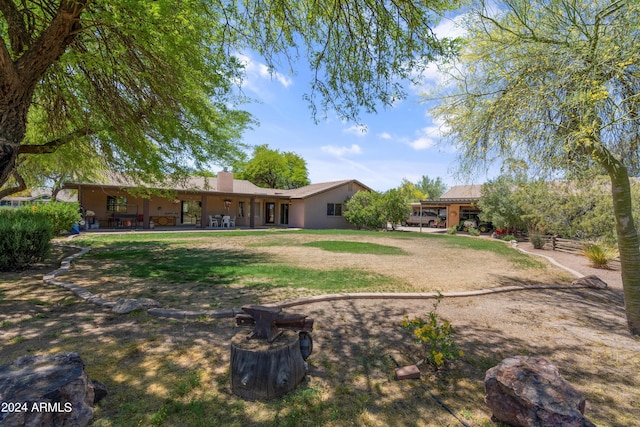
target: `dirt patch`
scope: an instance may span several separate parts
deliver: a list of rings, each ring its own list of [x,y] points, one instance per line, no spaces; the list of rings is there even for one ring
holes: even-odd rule
[[[189,414],[206,411],[213,425],[308,425],[408,425],[423,426],[458,425],[457,421],[430,397],[433,393],[470,425],[491,426],[490,415],[483,403],[484,372],[504,358],[516,354],[546,356],[559,367],[561,373],[587,397],[587,417],[597,425],[634,426],[640,418],[640,397],[636,389],[640,379],[640,342],[626,332],[621,286],[611,271],[608,290],[572,289],[548,291],[524,291],[467,298],[444,299],[438,311],[457,328],[456,342],[465,355],[447,371],[436,372],[424,367],[422,380],[397,382],[392,379],[394,367],[387,356],[391,351],[400,352],[410,361],[420,359],[419,350],[399,324],[404,316],[424,316],[431,309],[431,301],[335,301],[293,308],[315,318],[314,343],[309,372],[300,392],[274,403],[243,402],[230,393],[228,384],[229,340],[238,332],[231,319],[190,321],[161,320],[140,312],[122,316],[80,301],[64,290],[42,284],[42,274],[54,268],[63,254],[59,252],[57,258],[33,271],[0,276],[0,364],[22,355],[79,351],[91,377],[106,384],[111,394],[98,406],[95,425],[198,425]],[[340,255],[313,250],[302,256],[286,258],[302,265],[330,262],[353,262]],[[468,277],[446,283],[476,283],[478,270],[455,266],[442,269],[458,275],[465,271]],[[402,266],[419,271],[432,256],[428,246],[419,246],[411,254],[424,253],[424,257]],[[586,274],[580,257],[547,252]],[[402,273],[406,281],[418,284],[450,275],[429,276],[428,280],[412,272]],[[264,246],[249,249],[277,257],[282,247]],[[484,267],[489,285],[496,268]],[[93,274],[88,266],[74,277]],[[190,411],[180,412],[176,403],[183,402]],[[522,278],[509,267],[507,277]],[[525,280],[540,281],[533,271]],[[552,267],[544,274],[558,274]],[[231,240],[224,245],[238,247]]]

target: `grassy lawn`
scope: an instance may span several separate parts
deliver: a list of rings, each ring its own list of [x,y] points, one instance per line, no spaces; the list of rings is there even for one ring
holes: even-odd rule
[[[423,379],[399,382],[393,379],[396,366],[389,355],[400,353],[410,363],[418,360],[419,349],[400,325],[403,315],[426,312],[432,303],[350,302],[323,303],[290,311],[306,313],[315,319],[314,346],[307,377],[295,392],[269,402],[247,402],[231,394],[229,382],[229,341],[238,331],[232,319],[168,320],[137,312],[122,316],[80,301],[66,291],[41,284],[42,275],[55,264],[46,264],[24,273],[0,276],[0,363],[6,363],[22,355],[79,351],[90,377],[106,384],[109,394],[97,407],[93,426],[451,426],[462,425],[431,396],[436,396],[471,426],[495,426],[483,400],[484,372],[510,353],[552,355],[559,360],[573,360],[571,354],[514,336],[478,318],[456,320],[457,313],[470,313],[476,309],[474,300],[444,301],[442,314],[456,326],[466,324],[456,339],[465,356],[440,372],[423,367]],[[529,283],[542,277],[548,283],[566,283],[564,274],[500,242],[457,236],[339,231],[241,231],[220,233],[136,233],[83,235],[72,243],[92,248],[89,254],[75,261],[72,271],[63,280],[79,284],[94,293],[113,298],[151,297],[172,308],[227,308],[317,294],[346,292],[464,290],[514,282]],[[572,380],[584,377],[597,386],[587,397],[601,407],[596,424],[613,419],[608,425],[630,425],[640,412],[628,395],[624,378],[633,378],[640,364],[638,358],[619,364],[620,375],[584,376],[584,364],[577,364]],[[538,312],[534,318],[523,308],[508,312],[509,325],[545,317]],[[528,294],[522,301],[539,300],[542,307],[553,307],[557,298],[554,294]],[[507,306],[514,296],[501,296],[500,307]],[[598,357],[613,354],[611,348],[603,347]],[[571,321],[571,315],[561,314],[558,321]]]
[[[443,274],[433,262],[443,256],[459,260],[462,269],[484,274],[487,266],[500,262],[504,268],[514,268],[527,272],[529,280],[548,268],[545,264],[513,249],[501,242],[455,236],[432,236],[350,231],[279,231],[267,232],[193,233],[134,233],[84,236],[73,241],[93,249],[77,262],[69,279],[94,293],[113,298],[147,297],[156,299],[166,306],[196,309],[236,307],[240,304],[275,302],[289,298],[330,293],[357,292],[427,292],[451,288],[448,278],[450,273]],[[480,286],[475,283],[460,283],[460,290],[469,290]],[[182,298],[175,295],[176,285],[187,292]],[[499,280],[492,280],[493,286],[501,285]]]

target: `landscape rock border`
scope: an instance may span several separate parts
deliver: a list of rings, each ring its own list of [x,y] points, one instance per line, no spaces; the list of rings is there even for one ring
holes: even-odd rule
[[[59,268],[43,276],[43,283],[53,285],[72,291],[79,298],[99,306],[111,309],[116,313],[125,314],[135,310],[144,310],[150,315],[167,318],[180,319],[221,318],[232,318],[245,312],[238,308],[215,310],[186,310],[166,308],[162,308],[159,302],[145,298],[137,300],[126,299],[114,301],[97,296],[85,289],[75,284],[59,280],[58,276],[65,274],[70,271],[72,261],[88,253],[91,249],[75,245],[57,244],[61,247],[78,250],[78,252],[63,259]],[[322,302],[343,300],[380,299],[434,299],[440,296],[450,298],[480,296],[508,292],[532,290],[563,290],[581,288],[591,288],[602,289],[607,287],[606,283],[596,276],[587,276],[560,264],[552,258],[547,256],[533,253],[517,248],[525,253],[545,258],[554,264],[576,276],[578,280],[573,281],[571,287],[564,285],[548,285],[542,284],[522,286],[509,286],[471,291],[459,292],[391,293],[350,293],[330,294],[300,298],[276,303],[264,304],[269,307],[285,308]],[[131,308],[136,307],[127,311],[122,309],[126,305]]]

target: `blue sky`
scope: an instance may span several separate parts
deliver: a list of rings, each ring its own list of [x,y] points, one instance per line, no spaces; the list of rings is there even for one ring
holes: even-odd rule
[[[377,191],[382,191],[399,186],[404,177],[415,183],[424,175],[434,178],[439,177],[449,186],[464,183],[457,180],[454,174],[456,166],[456,155],[453,147],[440,142],[439,126],[428,113],[429,106],[421,102],[421,94],[438,84],[440,78],[435,65],[426,73],[423,86],[419,87],[407,86],[408,98],[387,109],[382,109],[375,115],[362,115],[364,130],[355,123],[341,121],[334,115],[316,124],[313,120],[309,106],[302,96],[309,91],[308,65],[300,64],[295,75],[271,74],[256,54],[244,53],[240,57],[245,62],[246,78],[242,87],[246,95],[259,101],[242,106],[260,122],[254,129],[245,132],[243,141],[251,145],[269,144],[269,148],[295,152],[307,161],[310,181],[314,183],[346,179],[356,179]],[[462,33],[454,20],[444,19],[435,30],[439,37],[453,37]]]

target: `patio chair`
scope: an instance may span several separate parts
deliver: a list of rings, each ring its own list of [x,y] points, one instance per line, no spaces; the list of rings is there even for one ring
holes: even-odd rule
[[[209,215],[209,228],[218,228],[219,226],[218,219],[213,216]]]
[[[222,217],[222,225],[221,223],[222,228],[230,228],[230,216],[226,215]]]
[[[229,222],[230,226],[231,227],[235,228],[236,226],[235,222],[236,220],[236,216],[232,216],[234,217],[231,217]]]

